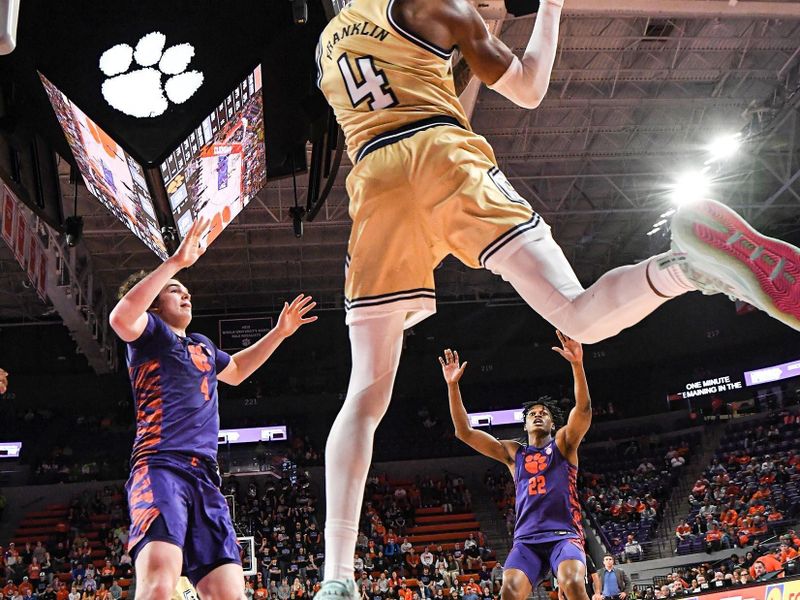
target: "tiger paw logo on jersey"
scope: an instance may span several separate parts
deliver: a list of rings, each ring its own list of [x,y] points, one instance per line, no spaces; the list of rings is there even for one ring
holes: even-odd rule
[[[202,372],[206,373],[212,370],[211,364],[209,362],[208,357],[204,351],[203,347],[199,345],[189,345],[188,348],[191,359],[195,367]]]
[[[537,452],[536,454],[530,455],[526,455],[524,461],[524,467],[527,472],[535,475],[545,470],[547,466],[547,457]]]

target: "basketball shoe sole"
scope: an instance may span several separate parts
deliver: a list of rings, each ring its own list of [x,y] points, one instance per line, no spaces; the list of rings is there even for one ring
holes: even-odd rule
[[[672,219],[672,250],[686,255],[686,261],[681,265],[686,275],[699,290],[707,294],[722,293],[749,303],[796,330],[800,331],[800,249],[788,243],[763,235],[750,226],[741,216],[723,204],[712,200],[704,200],[683,205]]]

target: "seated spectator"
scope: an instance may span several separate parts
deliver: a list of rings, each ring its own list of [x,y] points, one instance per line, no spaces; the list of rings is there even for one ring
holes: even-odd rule
[[[418,573],[419,569],[420,559],[419,555],[417,555],[412,547],[409,551],[405,558],[406,568],[409,575],[415,577]]]
[[[675,534],[679,542],[693,537],[692,533],[692,529],[688,522],[684,519],[676,528]]]
[[[425,546],[423,553],[419,555],[421,565],[424,567],[433,568],[434,562],[434,555],[430,552],[429,547]]]
[[[467,569],[472,571],[480,568],[483,562],[480,553],[479,546],[474,542],[467,547],[466,544],[464,553]]]
[[[430,567],[423,567],[420,575],[418,578],[420,593],[421,598],[425,598],[429,599],[433,598],[434,593],[433,584],[433,577],[429,568]]]
[[[752,568],[752,572],[753,580],[757,582],[765,581],[773,578],[778,571],[768,571],[762,559],[758,559],[754,564]]]
[[[719,550],[723,548],[722,541],[723,535],[716,524],[712,524],[706,533],[704,538],[706,551],[710,553],[710,552]]]
[[[493,585],[493,592],[499,592],[502,585],[503,573],[503,567],[499,560],[497,561],[491,572],[491,581]]]
[[[448,553],[447,558],[447,569],[448,575],[450,579],[451,585],[457,585],[457,577],[463,573],[458,562],[457,563],[452,553]]]
[[[109,588],[109,592],[110,596],[113,600],[120,600],[122,596],[122,587],[118,583],[116,579],[115,578]]]
[[[364,561],[359,554],[354,554],[354,567],[355,573],[359,576],[364,570]]]
[[[23,596],[28,595],[32,595],[33,587],[29,580],[28,576],[24,576],[21,582],[18,587],[18,594]]]
[[[779,547],[779,553],[778,558],[782,564],[788,561],[795,559],[798,555],[798,551],[794,548],[786,541],[782,540]]]
[[[471,591],[480,597],[481,591],[480,585],[476,581],[474,577],[470,577],[467,584],[464,587],[465,594]]]
[[[459,572],[463,573],[464,567],[464,557],[465,559],[464,553],[461,549],[460,543],[456,543],[452,554],[453,558],[457,563],[459,568]]]
[[[624,553],[627,561],[639,561],[642,557],[643,551],[641,546],[632,534],[628,534],[624,549]]]
[[[486,564],[482,564],[478,573],[478,577],[482,587],[490,582],[491,578],[491,573],[488,568]]]
[[[715,589],[729,586],[730,582],[725,578],[725,574],[721,571],[716,571],[713,578],[710,582],[710,587]]]
[[[18,592],[18,588],[14,583],[12,579],[8,578],[6,585],[2,589],[3,598],[13,598],[17,596]]]
[[[480,600],[481,597],[480,590],[476,590],[473,588],[465,587],[464,591],[461,597],[461,600]]]
[[[398,596],[398,600],[413,600],[414,595],[411,589],[407,587],[407,583],[403,580],[400,584],[400,586],[397,592]]]

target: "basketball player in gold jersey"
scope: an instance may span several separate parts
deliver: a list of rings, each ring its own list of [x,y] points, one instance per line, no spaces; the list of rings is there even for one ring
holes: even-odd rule
[[[474,74],[489,87],[521,106],[535,109],[546,93],[556,51],[562,0],[541,0],[530,41],[520,59],[490,33],[469,0],[354,0],[324,28],[317,50],[319,84],[343,129],[353,167],[347,181],[353,225],[349,242],[345,294],[353,365],[347,397],[329,435],[326,454],[325,581],[317,596],[322,600],[356,596],[353,578],[353,559],[363,490],[371,456],[374,432],[388,405],[401,350],[403,330],[435,312],[433,268],[450,253],[471,267],[486,267],[510,282],[530,306],[570,338],[589,344],[609,337],[639,321],[670,298],[693,290],[737,296],[800,330],[800,252],[792,246],[760,235],[731,210],[713,200],[698,202],[679,211],[672,222],[673,250],[635,265],[613,269],[585,291],[543,221],[514,189],[497,166],[493,151],[484,138],[472,132],[454,89],[450,58],[457,46]]]

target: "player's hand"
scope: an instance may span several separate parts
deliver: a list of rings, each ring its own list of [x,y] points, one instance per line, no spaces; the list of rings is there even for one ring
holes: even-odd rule
[[[282,310],[279,316],[275,329],[278,333],[284,337],[288,337],[295,333],[302,325],[316,321],[318,316],[306,317],[304,316],[317,305],[311,296],[307,296],[300,294],[290,303],[285,302]]]
[[[438,359],[442,367],[443,376],[447,384],[453,384],[458,383],[461,378],[468,363],[466,361],[462,364],[459,363],[459,358],[458,353],[446,348],[444,352],[444,357],[439,357]]]
[[[620,599],[621,600],[625,600],[626,596],[627,598],[627,593],[623,591],[621,592],[620,592],[618,596]]]
[[[209,228],[210,220],[207,218],[200,218],[192,224],[186,235],[175,253],[171,258],[181,269],[188,268],[194,264],[206,250],[206,244],[203,238]]]
[[[562,347],[553,347],[552,349],[572,364],[578,364],[582,362],[583,358],[583,352],[582,345],[578,342],[568,337],[558,330],[555,330]]]
[[[0,368],[0,394],[4,394],[6,392],[8,385],[8,373],[4,369]]]

